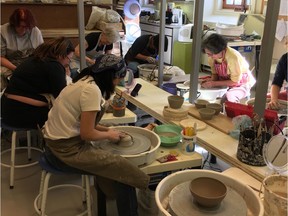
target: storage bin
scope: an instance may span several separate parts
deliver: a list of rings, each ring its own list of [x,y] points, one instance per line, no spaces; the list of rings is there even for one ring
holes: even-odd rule
[[[230,36],[239,36],[244,33],[244,24],[238,26],[232,25],[223,24],[217,23],[216,26],[216,33],[221,35]]]

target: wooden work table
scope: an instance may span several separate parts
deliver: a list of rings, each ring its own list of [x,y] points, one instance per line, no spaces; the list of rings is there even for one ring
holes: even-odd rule
[[[207,126],[204,130],[198,131],[197,136],[197,143],[211,153],[218,157],[232,166],[240,168],[242,170],[259,181],[263,180],[266,174],[270,172],[269,168],[267,166],[261,167],[252,166],[245,164],[238,160],[236,156],[238,144],[238,140],[234,139],[226,133],[212,126],[206,120]],[[129,95],[131,94],[125,93],[125,87],[117,87],[115,92],[122,93],[123,97],[133,104],[161,122],[167,124],[171,123],[175,124],[179,124],[179,122],[170,120],[164,117],[162,113],[164,106],[168,105],[167,97],[171,94],[146,81],[142,79],[138,78],[136,82],[142,85],[137,97],[133,97]],[[183,106],[187,108],[187,109],[194,108],[194,105],[186,102]],[[220,118],[218,124],[221,125],[225,128]],[[189,118],[194,118],[196,117],[189,116]]]

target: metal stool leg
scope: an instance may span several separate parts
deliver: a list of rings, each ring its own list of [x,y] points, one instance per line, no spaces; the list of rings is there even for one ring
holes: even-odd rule
[[[14,131],[12,133],[11,153],[11,157],[10,168],[10,189],[13,189],[14,187],[14,178],[15,162],[15,155],[16,147],[17,137],[17,133],[18,132]]]
[[[89,175],[85,175],[85,184],[86,198],[87,214],[88,216],[92,216],[92,211],[91,206],[92,208],[91,201],[91,196],[90,183],[90,179]]]

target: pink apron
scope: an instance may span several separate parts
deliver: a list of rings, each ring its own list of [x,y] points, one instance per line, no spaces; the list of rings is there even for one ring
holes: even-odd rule
[[[215,60],[214,65],[214,67],[217,74],[219,80],[228,80],[230,79],[230,75],[228,75],[227,70],[228,70],[227,66],[227,62],[225,61],[221,62],[223,63],[217,63]],[[246,72],[248,73],[242,73],[242,77],[240,81],[239,80],[239,85],[236,86],[240,86],[249,82],[249,75],[252,75],[250,71]]]
[[[228,101],[233,102],[240,102],[241,99],[250,95],[250,89],[255,83],[256,82],[249,69],[246,73],[242,73],[242,76],[240,81],[239,81],[237,86],[230,87],[225,95]],[[227,63],[225,60],[221,63],[216,63],[218,62],[214,61],[214,67],[217,74],[219,80],[228,80],[230,79],[230,75],[228,75],[227,70],[228,70]],[[225,55],[225,53],[223,57],[224,59]]]

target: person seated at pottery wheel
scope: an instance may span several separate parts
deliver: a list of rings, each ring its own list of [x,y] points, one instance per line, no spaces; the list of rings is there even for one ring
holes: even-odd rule
[[[220,35],[215,33],[206,38],[202,43],[202,52],[208,54],[208,63],[211,68],[212,76],[202,81],[201,87],[206,88],[228,87],[227,91],[222,98],[221,101],[222,105],[225,101],[236,102],[240,102],[240,100],[250,95],[250,91],[251,87],[256,83],[255,79],[249,69],[249,64],[241,54],[236,50],[228,46],[227,45],[227,41],[224,37]]]
[[[287,66],[287,53],[285,53],[280,59],[277,65],[276,70],[272,83],[271,87],[270,94],[267,95],[268,98],[271,98],[270,102],[268,104],[268,108],[271,109],[279,109],[280,107],[280,105],[279,100],[283,100],[287,101],[288,99],[288,86],[284,87],[284,89],[282,92],[281,89],[283,85],[285,79],[286,80],[286,84],[287,86],[287,75],[288,71]]]
[[[138,78],[139,74],[137,66],[141,64],[146,64],[148,63],[153,64],[157,64],[157,62],[156,58],[158,54],[159,48],[159,34],[157,35],[142,35],[136,39],[124,57],[128,68],[129,68],[133,71],[134,75],[134,77]],[[166,52],[168,48],[168,40],[167,36],[165,36],[164,47],[164,51]]]
[[[46,155],[49,162],[60,169],[64,170],[71,169],[80,173],[88,173],[94,175],[96,180],[95,184],[108,196],[115,195],[119,216],[138,215],[137,210],[137,200],[135,188],[147,189],[150,178],[136,166],[123,157],[118,154],[113,154],[108,151],[94,147],[90,141],[104,142],[108,140],[117,143],[124,137],[126,137],[125,133],[115,129],[102,126],[98,124],[104,112],[104,103],[114,93],[115,87],[126,75],[126,65],[123,58],[109,54],[97,56],[95,64],[82,70],[80,74],[75,78],[74,83],[65,87],[55,101],[48,118],[43,128],[44,138],[46,145]]]
[[[113,43],[119,41],[120,37],[119,32],[113,28],[109,27],[107,27],[101,32],[93,32],[86,35],[84,43],[85,47],[85,58],[86,64],[87,66],[92,65],[95,63],[95,59],[98,55],[107,54],[111,54],[113,49]],[[71,73],[71,77],[74,78],[78,73],[80,66],[80,45],[78,44],[75,48],[75,52],[70,64]]]
[[[16,8],[13,12],[9,18],[9,22],[2,25],[0,30],[1,34],[1,90],[3,90],[8,84],[10,78],[14,70],[23,62],[29,57],[38,46],[44,42],[41,31],[39,29],[36,25],[36,21],[32,13],[29,9],[25,8]]]

